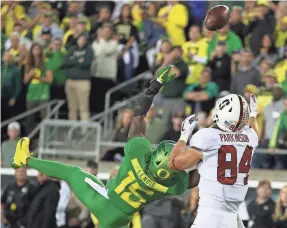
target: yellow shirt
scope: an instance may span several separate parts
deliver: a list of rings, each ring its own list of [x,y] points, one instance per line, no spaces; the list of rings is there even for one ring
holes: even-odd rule
[[[287,59],[283,60],[276,64],[275,68],[274,69],[274,70],[277,75],[277,79],[278,83],[282,83],[285,79],[286,78],[287,64],[287,60],[285,60]]]
[[[287,30],[285,31],[281,31],[279,26],[278,26],[275,32],[275,36],[276,38],[275,43],[277,48],[282,47],[284,46],[287,39]]]
[[[64,31],[66,31],[69,27],[69,23],[70,19],[69,17],[65,17],[65,19],[64,17],[60,26],[60,28]],[[85,21],[86,21],[86,30],[89,31],[91,30],[91,24],[89,18],[85,16],[82,16],[81,19]]]
[[[199,81],[201,73],[204,68],[204,64],[194,60],[194,58],[189,58],[187,53],[191,53],[192,55],[197,57],[201,59],[207,59],[207,54],[208,44],[207,46],[206,38],[203,38],[196,42],[189,41],[183,44],[182,48],[183,52],[183,57],[184,61],[188,64],[189,68],[189,75],[186,80],[186,83],[189,84],[200,82]]]
[[[7,5],[2,6],[1,11],[1,15],[5,13],[9,10],[9,11],[6,15],[4,19],[5,33],[6,37],[9,37],[13,30],[14,26],[14,21],[13,14],[19,19],[25,17],[25,9],[22,5],[18,4],[17,4],[13,10],[9,9],[9,6]]]
[[[142,12],[140,7],[139,4],[137,4],[133,6],[131,12],[133,20],[134,27],[135,25],[138,28],[142,21]]]
[[[176,46],[181,45],[179,46],[183,45],[186,40],[185,37],[185,32],[184,30],[188,23],[188,12],[185,6],[181,4],[177,3],[170,9],[171,6],[166,6],[160,9],[158,15],[158,20],[166,30],[166,31],[168,35],[171,40],[172,44]],[[159,17],[161,16],[168,12],[169,10],[169,13],[167,18],[168,19],[164,18]]]

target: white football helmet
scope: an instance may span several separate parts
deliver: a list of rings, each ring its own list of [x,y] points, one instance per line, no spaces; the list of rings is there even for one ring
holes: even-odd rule
[[[218,100],[217,100],[213,113],[213,121],[221,130],[231,132],[235,132],[239,131],[244,128],[247,124],[249,120],[249,106],[247,102],[242,96],[235,94],[231,94],[223,97]]]

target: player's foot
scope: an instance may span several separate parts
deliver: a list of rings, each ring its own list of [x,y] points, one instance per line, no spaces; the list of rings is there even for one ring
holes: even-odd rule
[[[26,137],[24,137],[19,140],[17,144],[16,149],[14,156],[11,161],[11,167],[14,168],[18,168],[27,166],[27,158],[31,157],[31,153],[29,151],[29,147],[30,139]]]
[[[166,65],[168,66],[159,69],[156,73],[156,80],[162,84],[164,85],[167,84],[167,83],[175,78],[175,74],[172,70],[172,68],[175,66],[171,65]]]

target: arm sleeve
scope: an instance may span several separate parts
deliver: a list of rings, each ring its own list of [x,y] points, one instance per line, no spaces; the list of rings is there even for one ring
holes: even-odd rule
[[[189,144],[192,148],[193,147],[202,151],[205,151],[208,147],[208,140],[206,140],[206,129],[202,129],[198,131],[192,136],[192,137]]]
[[[188,13],[186,7],[183,5],[179,4],[177,7],[176,13],[173,14],[175,15],[169,18],[172,23],[179,26],[184,27],[186,27],[188,23]]]
[[[94,55],[93,50],[89,47],[87,50],[86,54],[84,58],[84,61],[82,63],[78,63],[78,66],[82,68],[90,68],[91,64],[93,60]]]
[[[195,91],[194,90],[194,85],[189,85],[184,91],[183,95],[184,97],[188,94],[187,93]]]
[[[131,157],[138,157],[139,155],[150,154],[150,153],[152,150],[152,145],[146,138],[142,137],[137,137],[130,139],[126,145],[125,144],[124,151],[125,155],[129,155]]]
[[[206,92],[208,96],[209,99],[217,97],[219,93],[219,88],[217,84],[215,83],[209,82],[211,83]]]
[[[7,197],[8,187],[6,187],[1,196],[1,204],[5,204],[7,199]]]
[[[282,127],[280,126],[281,124],[281,116],[276,122],[273,132],[271,139],[269,143],[269,146],[267,147],[272,148],[276,148],[277,144],[277,141],[279,133],[280,132]]]
[[[72,58],[73,56],[73,51],[75,50],[71,49],[70,49],[64,59],[62,67],[64,68],[68,68],[68,67],[76,65],[78,63],[76,58]]]
[[[55,221],[55,219],[56,211],[59,199],[59,192],[55,190],[54,190],[50,192],[49,193],[46,198],[44,203],[43,208],[45,215],[43,223],[42,222],[43,226],[40,228],[49,228],[53,226],[53,221]]]

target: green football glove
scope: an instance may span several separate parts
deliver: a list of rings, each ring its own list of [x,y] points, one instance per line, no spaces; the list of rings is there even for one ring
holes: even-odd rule
[[[176,74],[172,72],[172,68],[175,66],[171,65],[166,65],[168,66],[159,69],[156,73],[156,80],[162,84],[162,85],[166,85],[169,81],[173,80],[176,76]]]

